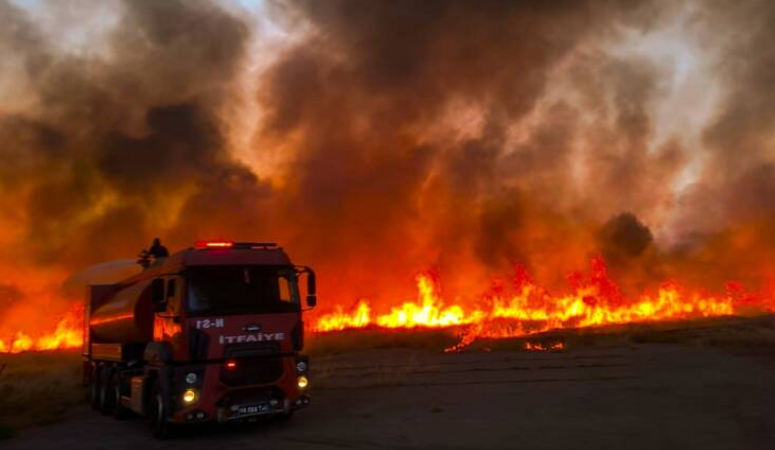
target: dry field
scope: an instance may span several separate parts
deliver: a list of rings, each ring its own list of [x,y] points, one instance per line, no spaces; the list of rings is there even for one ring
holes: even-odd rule
[[[165,443],[152,441],[140,420],[117,422],[92,413],[84,403],[85,392],[79,383],[79,355],[75,352],[5,355],[0,362],[8,365],[0,378],[0,419],[7,449],[40,448],[53,443],[60,449],[103,448],[107,441],[115,448],[250,448],[261,442],[272,448],[517,448],[770,448],[775,438],[775,418],[771,413],[775,398],[775,317],[761,317],[585,330],[570,330],[531,337],[529,341],[549,344],[562,341],[567,348],[559,352],[526,352],[524,339],[478,342],[464,353],[446,354],[440,350],[456,342],[448,332],[396,332],[366,331],[311,337],[308,350],[313,354],[313,404],[287,424],[267,423],[236,427],[211,427]]]
[[[86,400],[85,391],[81,384],[80,352],[59,352],[30,353],[15,355],[0,355],[0,367],[4,367],[0,379],[0,437],[11,437],[15,431],[37,425],[43,425],[58,422],[66,418],[73,409],[84,404]]]

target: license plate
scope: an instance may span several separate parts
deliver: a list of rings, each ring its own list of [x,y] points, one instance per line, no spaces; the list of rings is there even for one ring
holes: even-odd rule
[[[239,415],[249,415],[254,414],[265,413],[270,411],[270,406],[267,402],[263,404],[253,405],[240,406],[237,411]]]

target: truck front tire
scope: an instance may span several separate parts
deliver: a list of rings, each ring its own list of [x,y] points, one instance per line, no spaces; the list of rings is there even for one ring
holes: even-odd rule
[[[167,413],[162,396],[157,386],[155,386],[153,392],[151,393],[148,413],[149,427],[152,434],[156,439],[163,440],[171,437],[171,424],[167,422]]]

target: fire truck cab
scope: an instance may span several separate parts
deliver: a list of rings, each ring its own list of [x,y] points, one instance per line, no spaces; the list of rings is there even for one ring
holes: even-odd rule
[[[147,418],[154,436],[165,439],[178,424],[254,420],[260,416],[286,418],[309,403],[309,358],[301,353],[304,346],[304,328],[299,280],[306,277],[306,304],[310,309],[316,305],[315,273],[309,268],[293,265],[283,249],[271,243],[237,243],[226,241],[203,242],[150,264],[139,274],[116,284],[88,286],[86,302],[84,356],[84,382],[91,387],[91,406],[104,414],[120,418],[132,412]]]

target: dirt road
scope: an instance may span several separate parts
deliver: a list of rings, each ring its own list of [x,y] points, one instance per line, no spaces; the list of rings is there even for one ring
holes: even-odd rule
[[[151,439],[140,420],[115,421],[82,409],[76,416],[61,424],[30,429],[17,438],[1,443],[5,449],[167,449],[208,450],[254,448],[281,449],[478,449],[482,448],[559,449],[775,449],[775,360],[757,356],[736,355],[702,347],[655,345],[579,350],[560,353],[502,352],[448,355],[415,350],[382,350],[316,359],[314,403],[287,424],[273,423],[199,430],[172,441],[158,442]]]

